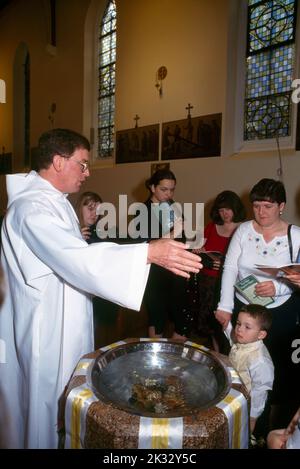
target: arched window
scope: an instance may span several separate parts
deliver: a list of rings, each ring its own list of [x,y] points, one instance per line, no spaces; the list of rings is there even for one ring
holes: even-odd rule
[[[296,32],[296,21],[299,25],[300,10],[296,8],[297,1],[293,0],[229,0],[230,16],[228,32],[228,60],[226,98],[222,143],[222,152],[224,156],[247,152],[265,151],[278,149],[279,143],[282,149],[295,149],[296,137],[297,108],[290,98],[293,91],[292,82],[299,74],[299,60],[300,34]]]
[[[292,90],[291,85],[294,75],[295,53],[296,15],[296,0],[248,0],[247,50],[246,67],[246,78],[244,116],[244,140],[249,141],[259,139],[268,139],[291,136],[291,94]]]
[[[116,7],[115,0],[109,0],[106,7],[100,26],[99,43],[99,59],[98,63],[99,68],[98,97],[98,133],[97,137],[98,144],[97,157],[102,159],[112,156],[114,148],[114,131],[115,109],[115,76],[116,54]]]

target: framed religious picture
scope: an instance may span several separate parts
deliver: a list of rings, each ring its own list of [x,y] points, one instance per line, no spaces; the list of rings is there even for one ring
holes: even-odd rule
[[[141,162],[158,160],[159,156],[159,124],[150,125],[126,130],[116,131],[116,163],[118,164],[122,163]]]
[[[197,117],[193,117],[189,114],[186,119],[169,122],[163,124],[162,133],[162,152],[161,156],[162,160],[187,158],[208,157],[216,157],[221,155],[221,131],[222,113]]]

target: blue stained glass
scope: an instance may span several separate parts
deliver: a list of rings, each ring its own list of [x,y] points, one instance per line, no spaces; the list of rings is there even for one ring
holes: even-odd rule
[[[270,1],[258,2],[248,2],[249,6],[249,36],[248,47],[250,53],[273,45],[282,43],[286,41],[294,39],[294,27],[293,27],[295,15],[295,0],[268,0]]]
[[[116,38],[117,16],[115,0],[110,0],[107,5],[101,24],[100,30],[99,49],[99,85],[98,108],[98,157],[102,158],[112,156],[114,145],[114,130],[115,108],[115,74],[116,52]]]
[[[249,140],[260,138],[272,138],[277,135],[285,136],[290,134],[290,105],[289,103],[295,58],[294,39],[295,23],[295,0],[249,1],[248,49],[249,53],[246,63],[245,120],[244,139]]]
[[[252,98],[256,96],[273,93],[276,88],[281,87],[283,91],[289,91],[291,87],[294,59],[293,46],[285,46],[279,49],[275,49],[271,55],[269,51],[247,58],[247,69],[246,96],[248,98]]]

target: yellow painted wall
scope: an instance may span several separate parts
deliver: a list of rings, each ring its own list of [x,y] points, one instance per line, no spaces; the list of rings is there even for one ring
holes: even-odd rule
[[[116,119],[117,130],[134,127],[134,114],[140,115],[139,126],[185,118],[187,103],[193,104],[192,116],[222,112],[225,120],[227,94],[228,24],[230,0],[117,0],[118,18]],[[56,102],[55,127],[68,127],[82,132],[84,127],[83,102],[84,76],[83,70],[84,56],[84,27],[87,11],[94,0],[58,0],[57,5],[57,47],[55,57],[46,51],[47,35],[44,11],[44,2],[40,0],[16,0],[0,16],[0,77],[7,82],[7,103],[0,106],[0,150],[3,144],[8,152],[13,148],[12,133],[12,69],[15,51],[20,41],[24,41],[29,48],[31,60],[31,145],[35,147],[39,134],[51,126],[48,117],[51,103]],[[248,190],[262,177],[277,178],[278,156],[275,150],[270,152],[229,155],[225,157],[170,160],[171,166],[177,177],[176,199],[182,202],[209,202],[221,191],[227,189],[236,190],[246,202]],[[128,193],[128,201],[143,200],[148,196],[143,183],[150,174],[151,163],[143,163],[116,165],[110,164],[104,168],[95,168],[83,190],[94,190],[100,193],[103,199],[116,203],[120,194]],[[300,224],[300,166],[299,153],[291,150],[282,152],[284,175],[288,196],[286,218],[292,222]],[[159,98],[155,83],[156,70],[162,65],[167,66],[168,74],[163,84],[163,97]],[[1,209],[5,206],[4,178],[0,177]],[[77,196],[71,196],[73,202]]]

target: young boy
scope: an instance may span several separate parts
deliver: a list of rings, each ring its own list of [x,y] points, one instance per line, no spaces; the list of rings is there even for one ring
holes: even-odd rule
[[[251,396],[250,423],[250,429],[253,434],[257,418],[263,413],[266,403],[268,395],[268,390],[272,389],[274,377],[274,368],[272,360],[266,347],[263,342],[272,323],[272,315],[271,311],[261,305],[253,304],[242,306],[239,313],[234,331],[236,343],[232,347],[229,356],[230,361],[239,374]]]

